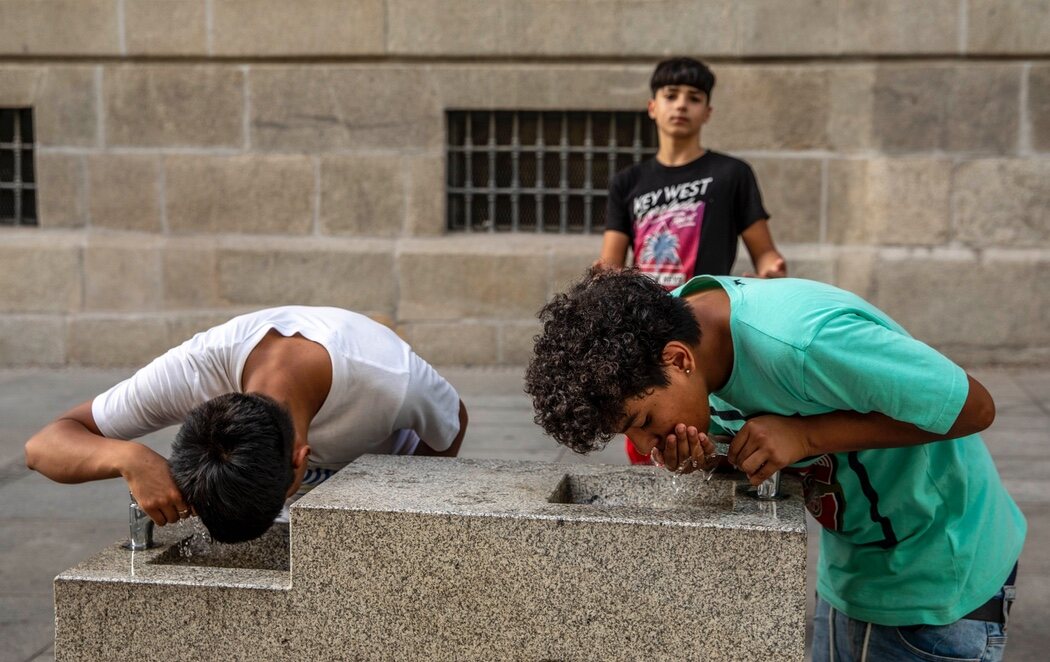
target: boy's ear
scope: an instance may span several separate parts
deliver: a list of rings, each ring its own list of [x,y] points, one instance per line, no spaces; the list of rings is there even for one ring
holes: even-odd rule
[[[648,115],[651,119],[655,119],[655,106],[656,102],[655,97],[649,100],[647,104],[647,111]]]
[[[310,451],[309,445],[303,444],[303,445],[295,447],[292,452],[292,467],[297,470],[306,464]]]
[[[692,371],[694,366],[693,355],[691,349],[683,343],[675,340],[667,343],[664,348],[662,355],[663,365],[682,371]]]

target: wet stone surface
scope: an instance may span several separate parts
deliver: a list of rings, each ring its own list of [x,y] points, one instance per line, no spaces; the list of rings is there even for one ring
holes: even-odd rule
[[[290,567],[289,550],[289,529],[287,524],[275,524],[262,537],[246,543],[232,544],[225,544],[212,541],[203,530],[174,543],[150,562],[154,564],[186,566],[200,566],[226,568],[248,568],[283,571],[288,571]]]

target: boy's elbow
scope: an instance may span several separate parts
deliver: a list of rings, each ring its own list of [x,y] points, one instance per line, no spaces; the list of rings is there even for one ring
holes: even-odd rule
[[[968,423],[974,433],[980,432],[990,427],[994,421],[996,414],[996,409],[994,400],[985,388],[970,376],[969,393],[966,405]]]
[[[48,427],[33,435],[24,445],[24,454],[26,467],[31,470],[44,473],[49,465],[49,456],[53,455],[53,450],[46,435]]]
[[[977,421],[978,431],[982,431],[988,429],[995,420],[996,412],[994,401],[989,395],[982,402],[977,415]]]
[[[36,471],[39,460],[39,441],[32,437],[24,446],[25,463],[27,468]]]

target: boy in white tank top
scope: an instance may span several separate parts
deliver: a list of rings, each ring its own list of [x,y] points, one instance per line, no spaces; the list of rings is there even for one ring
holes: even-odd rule
[[[122,476],[142,509],[160,526],[197,513],[216,540],[231,543],[261,536],[280,512],[286,498],[305,491],[364,453],[456,455],[467,427],[467,413],[454,388],[390,329],[362,315],[336,308],[287,306],[245,314],[199,334],[172,349],[109,390],[67,412],[33,436],[26,444],[27,465],[58,482],[72,483]],[[181,421],[170,462],[135,439]]]

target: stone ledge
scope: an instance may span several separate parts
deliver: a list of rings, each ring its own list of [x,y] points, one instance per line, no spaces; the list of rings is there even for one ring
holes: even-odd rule
[[[4,257],[0,258],[1,313],[24,320],[31,318],[41,334],[52,335],[68,325],[68,337],[44,339],[24,351],[40,355],[0,358],[0,365],[66,362],[87,365],[136,364],[199,330],[246,310],[281,304],[335,305],[390,317],[431,362],[478,365],[520,364],[527,362],[536,325],[535,315],[546,299],[582,275],[597,253],[597,237],[450,236],[406,240],[219,236],[159,237],[150,233],[15,229],[1,232]],[[1050,264],[1050,248],[973,250],[962,246],[925,248],[864,245],[782,244],[792,276],[832,282],[874,301],[920,338],[936,346],[968,347],[973,355],[1006,356],[1020,345],[1035,349],[1050,347],[1044,310],[1050,309],[1050,289],[1039,287],[1039,276]],[[737,274],[751,269],[745,253],[740,255]]]
[[[265,56],[288,57],[347,56],[593,56],[658,58],[674,52],[733,57],[941,54],[1046,54],[1050,5],[1046,0],[968,0],[966,26],[957,0],[889,0],[878,3],[853,3],[834,0],[746,0],[735,3],[710,4],[678,0],[623,0],[612,4],[603,0],[581,0],[570,5],[542,0],[493,0],[481,4],[467,0],[372,0],[350,4],[333,0],[304,0],[292,6],[279,0],[225,0],[213,3],[196,0],[118,3],[111,0],[6,0],[0,6],[0,33],[0,54],[50,56]]]
[[[740,494],[741,477],[721,475],[675,494],[669,479],[646,468],[365,455],[293,505],[288,537],[270,536],[246,544],[242,559],[289,560],[287,572],[268,565],[224,565],[230,557],[220,549],[202,549],[175,565],[179,544],[194,531],[177,525],[156,531],[159,548],[131,554],[115,544],[59,575],[55,582],[56,654],[62,659],[121,660],[163,650],[168,658],[189,660],[205,649],[217,659],[421,659],[438,661],[503,659],[511,649],[522,659],[711,659],[802,659],[805,635],[806,526],[800,486],[789,477],[781,485],[786,498],[771,505]],[[694,615],[704,630],[692,647],[652,626],[651,605]],[[695,590],[683,591],[676,567],[651,561],[678,553],[696,561]],[[174,627],[156,630],[148,605],[179,616]],[[648,555],[623,555],[622,549],[647,549]]]

